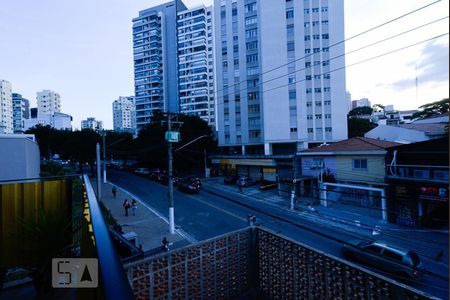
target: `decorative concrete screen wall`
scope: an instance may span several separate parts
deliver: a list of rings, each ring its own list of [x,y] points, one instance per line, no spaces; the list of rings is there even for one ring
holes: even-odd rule
[[[161,255],[128,264],[125,267],[129,279],[136,299],[233,299],[247,292],[250,287],[250,263],[249,254],[251,250],[250,230],[246,229],[225,235]]]
[[[314,249],[264,229],[257,227],[234,232],[203,242],[164,254],[129,263],[124,266],[133,289],[136,299],[407,299],[429,299],[424,294],[358,267],[347,263]]]

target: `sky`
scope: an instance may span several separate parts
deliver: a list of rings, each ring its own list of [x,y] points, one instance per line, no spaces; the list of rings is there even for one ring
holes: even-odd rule
[[[0,78],[10,81],[14,92],[20,93],[30,100],[31,107],[36,107],[36,92],[47,88],[60,93],[62,101],[62,112],[70,114],[74,117],[73,128],[79,128],[81,120],[91,116],[103,121],[106,129],[112,129],[112,102],[120,96],[134,95],[131,19],[137,16],[140,10],[167,2],[159,0],[79,0],[75,1],[45,0],[3,0],[0,6]],[[415,109],[422,104],[448,97],[449,91],[449,42],[448,35],[363,63],[358,63],[376,56],[447,33],[449,28],[448,17],[449,5],[448,0],[444,0],[399,20],[357,37],[351,38],[359,33],[435,1],[431,0],[345,0],[345,19],[346,53],[352,52],[346,56],[346,86],[353,99],[368,98],[372,103],[389,104],[400,110]],[[436,20],[441,18],[445,19],[359,51],[354,51],[367,45]],[[184,0],[189,8],[203,3],[211,5],[212,0]]]

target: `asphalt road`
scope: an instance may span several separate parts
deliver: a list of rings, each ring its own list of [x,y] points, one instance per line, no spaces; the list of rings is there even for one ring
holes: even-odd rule
[[[341,241],[346,241],[360,237],[328,225],[318,226],[306,220],[302,220],[287,211],[277,210],[262,203],[251,203],[251,205],[244,205],[226,198],[203,191],[195,195],[188,195],[175,190],[174,194],[175,212],[175,224],[197,240],[203,240],[238,229],[247,227],[247,215],[255,215],[262,225],[272,230],[305,244],[335,256],[343,258],[341,250],[342,245]],[[108,180],[127,190],[166,217],[168,213],[167,187],[143,177],[136,176],[130,173],[113,170],[108,170]],[[437,297],[448,300],[448,281],[427,274],[421,282],[411,282],[411,286]],[[427,269],[444,277],[448,278],[448,267],[442,265],[429,260],[423,260]],[[389,277],[393,277],[388,274],[382,274]]]

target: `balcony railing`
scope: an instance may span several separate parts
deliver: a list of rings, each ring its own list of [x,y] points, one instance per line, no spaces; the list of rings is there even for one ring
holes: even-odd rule
[[[449,175],[449,166],[416,165],[397,165],[393,166],[388,164],[386,167],[386,174],[388,178],[397,179],[417,180],[424,181],[431,181],[441,183],[448,183]]]

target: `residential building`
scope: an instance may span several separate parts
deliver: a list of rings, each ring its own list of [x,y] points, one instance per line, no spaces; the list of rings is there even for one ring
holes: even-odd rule
[[[5,80],[0,80],[0,134],[3,133],[13,134],[13,109],[12,92],[12,88],[11,83]]]
[[[385,164],[386,149],[401,144],[392,142],[360,137],[356,137],[331,144],[325,144],[298,152],[295,167],[297,191],[299,196],[314,196],[326,199],[335,203],[346,204],[373,209],[374,216],[382,218],[381,209],[381,190],[384,190]],[[345,186],[336,187],[325,196],[321,193],[315,192],[319,181],[349,185]],[[374,188],[379,189],[378,193],[360,188],[352,188],[351,186]]]
[[[168,112],[179,112],[178,93],[177,66],[177,44],[176,11],[181,11],[187,8],[181,1],[175,0],[164,4],[140,11],[139,16],[133,19],[134,78],[135,79],[136,123],[138,130],[148,123],[154,111],[157,110]]]
[[[40,156],[39,147],[35,140],[34,135],[22,134],[0,134],[0,181],[7,180],[21,180],[33,178],[38,178],[40,174]]]
[[[396,223],[413,227],[427,227],[448,228],[448,213],[449,209],[448,196],[449,164],[449,141],[448,136],[440,139],[436,139],[388,148],[388,152],[386,156],[386,182],[388,185],[388,214],[390,222]]]
[[[369,98],[362,98],[358,100],[353,100],[352,103],[352,109],[359,107],[361,107],[366,106],[371,107],[371,102],[367,99]]]
[[[230,1],[214,0],[215,54],[215,75],[217,86],[216,97],[219,146],[225,149],[228,153],[276,155],[280,153],[294,153],[298,149],[306,148],[311,143],[334,142],[347,138],[347,103],[345,81],[344,56],[338,57],[345,52],[343,43],[336,42],[344,40],[344,13],[342,1],[323,1],[319,2],[273,0],[275,1]],[[341,68],[339,71],[329,72]]]
[[[37,103],[38,113],[37,117],[39,118],[45,116],[52,115],[56,112],[61,112],[61,99],[60,94],[50,90],[44,90],[40,92],[37,92]]]
[[[371,130],[364,134],[365,137],[379,140],[390,141],[405,144],[414,143],[434,139],[438,139],[443,137],[448,136],[448,123],[417,123],[413,123],[405,124],[400,124],[396,126],[386,125],[379,125]]]
[[[22,95],[17,93],[12,93],[13,107],[13,121],[14,133],[23,133],[24,131],[24,120],[29,118],[30,112],[29,104],[29,100],[22,97]]]
[[[180,113],[198,116],[212,126],[216,125],[215,124],[214,85],[213,46],[212,7],[207,7],[201,6],[179,12],[177,24],[178,32],[179,93],[179,99]]]
[[[114,101],[112,106],[113,108],[113,127],[114,131],[136,133],[136,120],[135,103],[135,99],[133,96],[125,97],[120,96],[117,100]]]
[[[81,123],[81,130],[86,129],[91,129],[95,131],[99,131],[103,130],[103,122],[99,120],[97,120],[93,117],[89,117],[85,120],[82,120]]]
[[[71,115],[59,112],[56,112],[51,115],[45,115],[40,117],[27,119],[24,120],[24,129],[25,131],[29,129],[38,125],[46,126],[50,126],[56,129],[61,130],[72,130],[72,123],[73,119]]]

